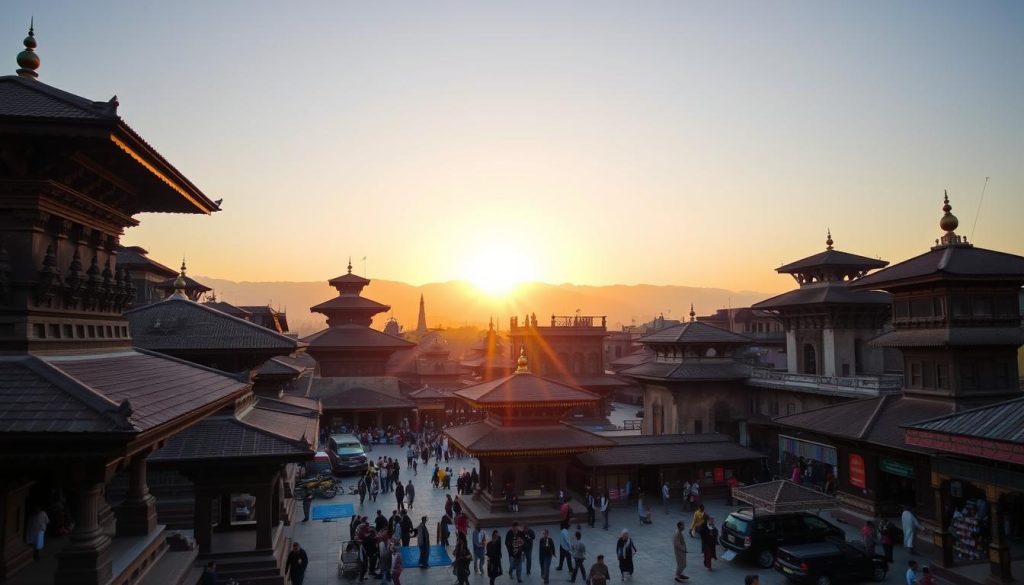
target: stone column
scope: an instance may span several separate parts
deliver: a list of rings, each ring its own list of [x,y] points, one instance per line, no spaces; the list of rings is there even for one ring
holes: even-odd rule
[[[231,529],[233,515],[232,494],[230,493],[219,493],[219,512],[218,531],[227,531]]]
[[[941,563],[943,567],[955,567],[953,540],[950,530],[950,519],[945,512],[943,504],[943,491],[949,489],[947,478],[932,471],[931,482],[934,498],[935,517],[939,519],[941,531],[933,533],[933,544],[941,550],[942,558]]]
[[[273,489],[271,523],[273,527],[277,527],[281,520],[282,502],[282,492],[280,482],[275,476],[274,485]]]
[[[54,574],[54,583],[73,583],[77,585],[104,585],[112,579],[112,568],[110,552],[110,538],[105,534],[99,520],[99,513],[103,496],[104,483],[97,483],[84,486],[72,495],[75,526],[69,537],[68,543],[57,555],[57,568]]]
[[[212,529],[211,506],[211,496],[210,492],[196,484],[195,487],[194,522],[194,536],[200,555],[209,554],[212,550]]]
[[[1005,512],[1000,504],[1000,492],[989,486],[986,494],[990,512],[990,535],[989,555],[991,576],[990,580],[1001,583],[1009,583],[1013,581],[1011,569],[1011,559],[1010,550],[1003,531]]]
[[[157,523],[157,515],[155,505],[155,499],[148,490],[146,455],[140,455],[133,458],[128,470],[129,480],[128,492],[125,501],[116,509],[117,521],[117,536],[144,536],[155,530]]]
[[[254,491],[255,502],[256,526],[256,549],[270,549],[272,546],[272,539],[273,529],[272,518],[274,505],[271,486],[269,484]]]

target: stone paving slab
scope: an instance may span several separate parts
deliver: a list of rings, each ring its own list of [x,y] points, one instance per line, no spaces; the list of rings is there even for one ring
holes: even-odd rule
[[[672,585],[675,565],[672,550],[672,539],[676,521],[690,522],[692,514],[682,511],[682,502],[674,503],[667,514],[659,501],[652,507],[654,524],[641,526],[634,506],[612,508],[609,531],[600,528],[600,514],[597,527],[591,529],[584,523],[581,529],[588,551],[588,565],[596,559],[597,554],[604,554],[615,583],[620,582],[614,544],[623,527],[629,530],[636,546],[634,583],[638,585],[653,584]],[[337,585],[350,582],[337,577],[337,561],[341,543],[349,538],[349,517],[330,521],[296,522],[293,538],[305,548],[311,559],[304,585]],[[742,584],[745,574],[759,573],[762,585],[782,585],[788,581],[773,569],[765,570],[741,561],[715,561],[713,571],[709,572],[703,567],[698,540],[688,538],[688,583],[698,585],[723,585]],[[419,474],[413,477],[417,495],[412,517],[417,524],[420,516],[427,515],[433,537],[438,518],[443,514],[445,495],[456,492],[432,488],[429,481],[434,462],[432,458],[430,465],[419,465]],[[452,585],[456,582],[450,567],[428,568],[406,567],[402,576],[403,585]],[[363,506],[359,505],[358,496],[345,494],[335,497],[330,503],[353,503],[356,511],[373,519],[378,508],[388,517],[396,506],[393,493],[379,495],[377,502],[366,501]],[[902,548],[898,548],[886,582],[901,584],[909,556]],[[375,446],[371,456],[398,457],[402,465],[401,478],[405,484],[411,471],[405,468],[405,451],[398,446]],[[727,507],[724,500],[708,500],[704,505],[720,524],[734,507]],[[457,472],[463,467],[469,469],[477,463],[472,459],[453,459],[447,465]],[[535,556],[533,573],[522,580],[527,585],[542,585]],[[836,521],[828,511],[822,516],[845,529],[850,540],[856,537],[857,529]],[[552,566],[551,584],[568,582],[568,571],[556,572]],[[515,583],[507,574],[507,558],[502,558],[506,573],[495,581],[499,585]],[[487,585],[489,580],[483,575],[470,575],[471,585]],[[548,528],[557,544],[557,524],[532,527],[539,534],[541,529]],[[378,579],[368,579],[366,585],[377,585]],[[354,479],[345,477],[345,484],[354,483]],[[500,529],[503,537],[507,526]]]

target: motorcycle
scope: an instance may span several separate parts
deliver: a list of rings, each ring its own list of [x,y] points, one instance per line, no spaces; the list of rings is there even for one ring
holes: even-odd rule
[[[334,498],[342,487],[339,481],[329,475],[320,475],[315,477],[297,481],[294,491],[295,498],[301,500],[307,492],[313,493],[314,496],[329,499]]]

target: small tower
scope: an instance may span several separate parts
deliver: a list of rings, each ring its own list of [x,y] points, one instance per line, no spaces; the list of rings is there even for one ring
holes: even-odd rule
[[[419,309],[416,333],[417,337],[423,337],[428,332],[426,321],[425,308],[424,295],[421,293],[419,304]]]

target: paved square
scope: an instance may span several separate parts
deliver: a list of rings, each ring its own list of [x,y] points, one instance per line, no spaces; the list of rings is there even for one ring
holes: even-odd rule
[[[634,506],[612,508],[609,531],[582,525],[581,529],[588,552],[587,566],[603,553],[615,583],[620,581],[614,546],[622,528],[629,529],[638,550],[634,558],[635,574],[632,582],[638,585],[655,584],[672,585],[675,566],[672,545],[675,522],[682,521],[689,523],[692,515],[681,510],[682,502],[675,503],[667,514],[659,502],[653,508],[653,525],[640,525]],[[337,564],[341,543],[349,538],[349,517],[330,521],[296,522],[294,537],[308,552],[310,562],[305,581],[306,585],[333,585],[350,582],[337,577]],[[745,574],[760,574],[762,584],[781,585],[788,582],[773,569],[765,570],[739,560],[714,562],[714,571],[709,572],[703,567],[698,540],[688,539],[688,583],[699,585],[725,585],[742,584]],[[434,462],[433,458],[428,466],[420,465],[418,475],[412,476],[416,491],[415,507],[410,513],[417,524],[421,515],[427,515],[433,538],[437,519],[443,514],[445,496],[456,491],[431,488],[430,477]],[[434,567],[427,569],[406,566],[402,576],[403,585],[454,585],[455,579],[451,567]],[[387,517],[397,507],[393,493],[379,494],[376,503],[367,499],[361,507],[357,496],[345,494],[330,500],[316,500],[315,504],[353,503],[356,512],[373,518],[379,508]],[[404,484],[410,478],[411,470],[405,468],[405,451],[399,447],[377,445],[369,454],[374,460],[379,456],[397,457],[403,466],[400,477]],[[899,584],[906,569],[907,554],[902,548],[898,548],[886,582]],[[727,507],[724,500],[708,500],[704,505],[720,524],[732,508]],[[535,550],[533,573],[523,578],[525,584],[542,585]],[[457,472],[462,468],[470,469],[476,462],[472,459],[454,459],[447,464]],[[568,571],[556,572],[552,565],[551,584],[568,582]],[[837,523],[828,511],[822,516],[845,529],[849,539],[855,538],[857,532],[853,527]],[[507,558],[502,557],[505,574],[496,580],[496,584],[505,585],[515,582],[508,576]],[[557,542],[558,525],[532,526],[538,534],[542,528],[548,528]],[[481,575],[470,575],[472,585],[487,585],[488,579]],[[355,484],[355,477],[344,477],[344,485]],[[368,579],[367,584],[374,585],[380,580]],[[503,537],[507,527],[499,529]]]

